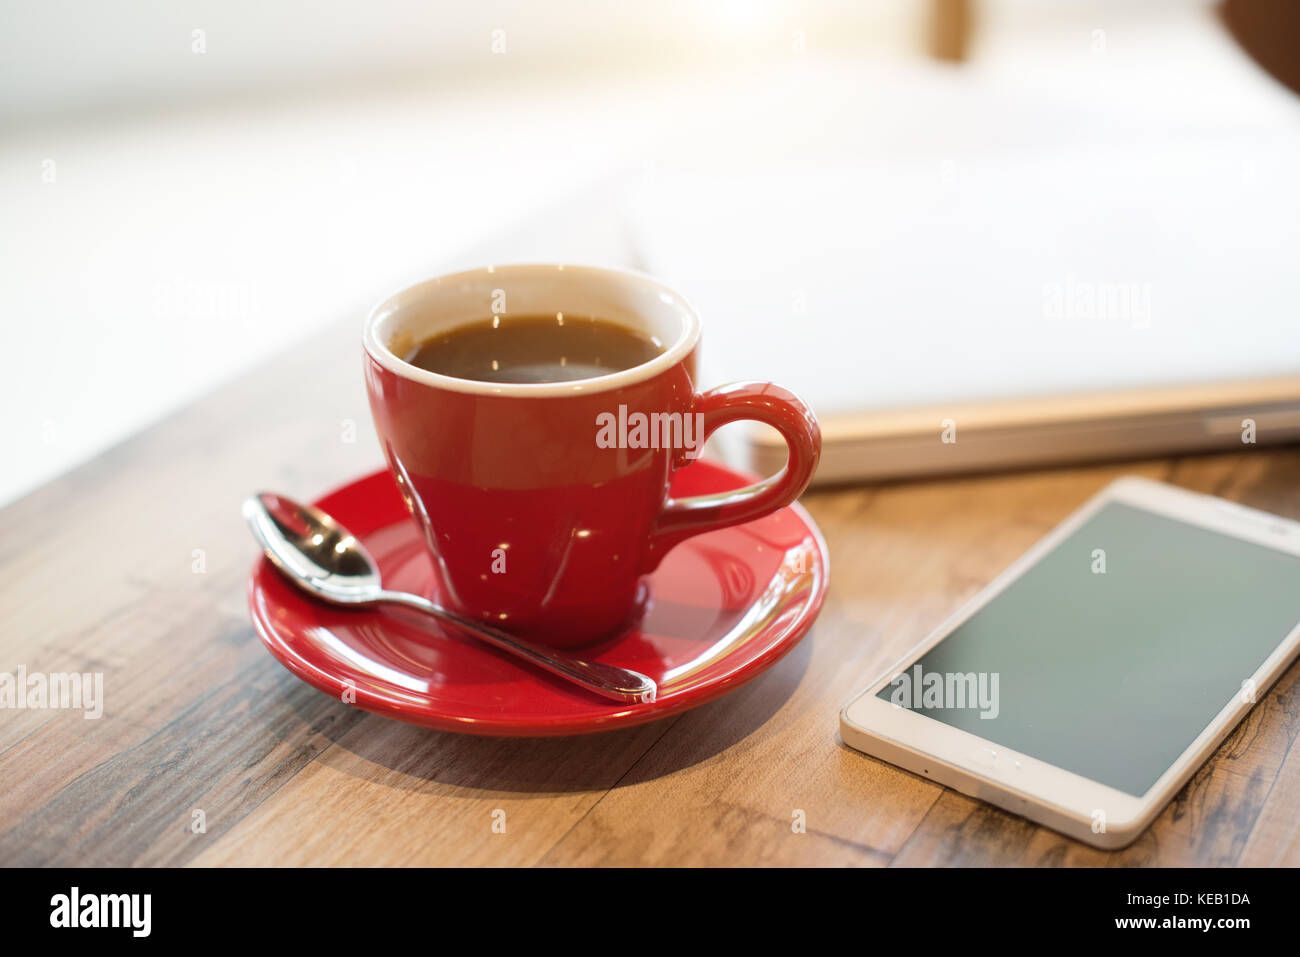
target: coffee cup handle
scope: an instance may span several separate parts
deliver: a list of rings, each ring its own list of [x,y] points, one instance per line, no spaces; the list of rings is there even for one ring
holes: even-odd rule
[[[728,384],[696,395],[692,411],[702,415],[703,433],[696,448],[702,447],[706,439],[721,426],[740,420],[758,420],[778,430],[788,445],[788,460],[779,472],[763,481],[732,491],[668,500],[650,536],[646,571],[653,570],[669,550],[690,536],[756,519],[791,504],[804,491],[813,476],[821,451],[821,432],[814,414],[800,398],[785,388],[769,383],[748,381]],[[683,466],[690,460],[683,455],[673,466]]]

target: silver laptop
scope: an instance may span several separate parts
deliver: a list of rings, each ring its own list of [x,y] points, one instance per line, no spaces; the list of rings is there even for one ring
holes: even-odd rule
[[[1243,168],[1240,143],[1171,144],[1133,150],[999,158],[963,164],[960,173],[930,164],[872,169],[805,169],[743,175],[680,172],[640,184],[629,196],[627,211],[639,263],[683,292],[703,316],[702,381],[707,386],[740,378],[769,379],[799,392],[818,413],[825,439],[819,484],[1293,442],[1300,432],[1300,192],[1278,186],[1292,181],[1300,137],[1279,134],[1277,144],[1250,144],[1251,166]],[[758,425],[722,444],[725,456],[762,472],[778,469],[786,454],[778,435]]]

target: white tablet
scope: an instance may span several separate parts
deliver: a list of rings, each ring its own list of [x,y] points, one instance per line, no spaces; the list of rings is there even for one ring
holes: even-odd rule
[[[1300,645],[1300,523],[1222,500],[1144,479],[1126,478],[1113,483],[1048,535],[902,660],[846,705],[841,712],[841,736],[848,745],[1100,847],[1120,848],[1136,838],[1293,660]]]

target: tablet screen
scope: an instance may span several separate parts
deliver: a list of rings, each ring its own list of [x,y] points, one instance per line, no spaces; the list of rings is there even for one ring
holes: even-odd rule
[[[1235,696],[1254,694],[1248,679],[1300,621],[1300,558],[1124,504],[1110,502],[877,694],[880,698],[1140,798]]]

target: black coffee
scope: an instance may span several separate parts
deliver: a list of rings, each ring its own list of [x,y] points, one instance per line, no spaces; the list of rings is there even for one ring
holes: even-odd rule
[[[539,383],[569,381],[609,374],[639,365],[666,351],[658,342],[620,323],[600,318],[563,314],[499,316],[454,328],[423,341],[403,358],[423,370],[464,379],[502,383]]]

